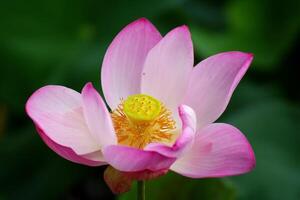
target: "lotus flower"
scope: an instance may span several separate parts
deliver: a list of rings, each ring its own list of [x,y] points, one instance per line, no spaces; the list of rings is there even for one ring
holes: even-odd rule
[[[193,67],[194,58],[191,36],[187,26],[181,26],[172,30],[163,37],[149,21],[143,18],[128,25],[118,34],[110,45],[103,60],[101,77],[103,90],[106,102],[110,108],[110,113],[102,98],[91,83],[87,83],[80,93],[62,86],[50,85],[38,89],[29,99],[26,105],[27,113],[33,121],[39,134],[45,143],[54,151],[65,159],[81,164],[91,166],[109,165],[105,173],[105,180],[115,193],[128,191],[132,180],[150,179],[164,174],[169,170],[191,178],[220,177],[242,174],[251,170],[255,165],[255,159],[253,151],[245,136],[236,128],[228,124],[220,123],[214,123],[223,112],[228,104],[234,90],[248,68],[253,58],[252,54],[234,51],[222,53],[209,57]]]

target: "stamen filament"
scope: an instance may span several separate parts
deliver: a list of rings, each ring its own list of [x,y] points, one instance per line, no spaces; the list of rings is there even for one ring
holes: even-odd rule
[[[150,99],[148,97],[155,101],[151,101],[152,104],[157,102],[160,104],[155,108],[159,108],[159,113],[154,113],[158,110],[151,110],[151,115],[146,115],[146,118],[142,115],[149,110],[144,110],[143,114],[139,113],[137,117],[133,115],[137,109],[136,107],[130,107],[134,110],[125,111],[126,101],[122,101],[115,110],[111,114],[114,126],[118,140],[118,143],[121,144],[137,148],[142,149],[148,144],[157,142],[164,143],[168,143],[172,140],[174,135],[171,131],[175,130],[175,122],[172,117],[172,113],[161,103],[157,100],[152,97],[148,96],[145,99],[143,95],[138,97],[144,98],[140,103]]]

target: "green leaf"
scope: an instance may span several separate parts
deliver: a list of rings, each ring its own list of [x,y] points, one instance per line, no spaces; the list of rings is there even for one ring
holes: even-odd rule
[[[279,98],[273,97],[274,98],[264,100],[250,104],[245,104],[243,109],[228,115],[225,121],[236,126],[246,135],[252,146],[255,152],[257,162],[256,169],[252,172],[248,174],[231,178],[238,189],[238,198],[243,200],[258,199],[282,199],[291,200],[299,198],[299,190],[300,180],[300,174],[298,170],[300,166],[299,157],[299,147],[300,135],[298,134],[300,127],[298,121],[300,118],[300,106],[291,104]]]
[[[231,0],[224,8],[224,14],[227,24],[226,28],[221,31],[220,30],[214,31],[195,24],[192,27],[192,32],[195,48],[198,54],[205,57],[224,51],[241,50],[239,51],[251,52],[255,54],[254,64],[255,68],[264,71],[278,67],[278,63],[282,61],[288,50],[293,44],[294,41],[296,40],[300,30],[300,1],[286,0],[283,7],[282,2],[269,0],[247,0],[241,1]]]
[[[0,176],[0,195],[8,199],[56,199],[58,198],[75,183],[89,173],[88,170],[82,166],[74,164],[60,157],[50,150],[42,141],[38,135],[31,127],[30,129],[26,129],[19,132],[14,135],[8,134],[0,140],[0,161],[1,165]]]

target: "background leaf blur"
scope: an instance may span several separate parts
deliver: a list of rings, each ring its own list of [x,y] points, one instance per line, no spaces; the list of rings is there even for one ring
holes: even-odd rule
[[[130,0],[103,1],[89,0],[47,0],[43,1],[33,0],[12,0],[1,2],[0,11],[0,145],[0,199],[93,199],[111,199],[115,198],[102,180],[103,167],[91,168],[74,164],[62,159],[46,147],[36,133],[31,122],[24,112],[24,106],[27,99],[36,89],[48,84],[56,84],[68,86],[79,91],[86,82],[92,81],[100,91],[100,67],[107,46],[120,29],[137,18],[148,17],[163,34],[178,25],[187,24],[191,29],[197,62],[206,57],[221,51],[238,50],[253,52],[255,56],[254,63],[237,89],[227,110],[220,120],[237,126],[245,133],[253,146],[257,160],[257,168],[252,172],[242,176],[220,179],[191,180],[172,173],[148,183],[148,199],[208,199],[221,200],[284,199],[289,200],[300,199],[300,164],[299,153],[300,107],[299,76],[295,71],[299,67],[300,39],[300,1],[296,0],[275,1],[267,0],[209,0],[154,0],[150,1]],[[135,199],[134,189],[127,194],[120,196],[120,200]]]

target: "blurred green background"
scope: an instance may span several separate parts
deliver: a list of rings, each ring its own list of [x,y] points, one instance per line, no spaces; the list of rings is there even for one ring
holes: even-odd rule
[[[205,0],[201,1],[191,0],[153,0],[149,1],[129,0],[125,1],[69,0],[10,0],[1,2],[0,11],[0,147],[0,200],[31,199],[65,199],[69,200],[90,199],[117,199],[110,192],[102,179],[103,167],[91,168],[71,163],[61,158],[45,146],[34,129],[33,125],[24,112],[24,106],[27,99],[37,88],[49,84],[65,85],[80,91],[86,82],[92,81],[100,91],[100,67],[106,48],[120,29],[137,18],[146,17],[152,21],[163,34],[178,25],[187,24],[191,29],[197,62],[208,56],[222,51],[237,50],[255,53],[254,63],[238,87],[227,110],[220,120],[237,126],[245,133],[253,146],[257,160],[257,168],[252,172],[243,176],[215,179],[191,180],[172,173],[148,183],[147,190],[148,199],[155,199],[246,200],[278,200],[300,200],[300,105],[299,74],[300,34],[300,0],[275,1],[271,0]],[[118,198],[122,200],[135,199],[134,189]]]

